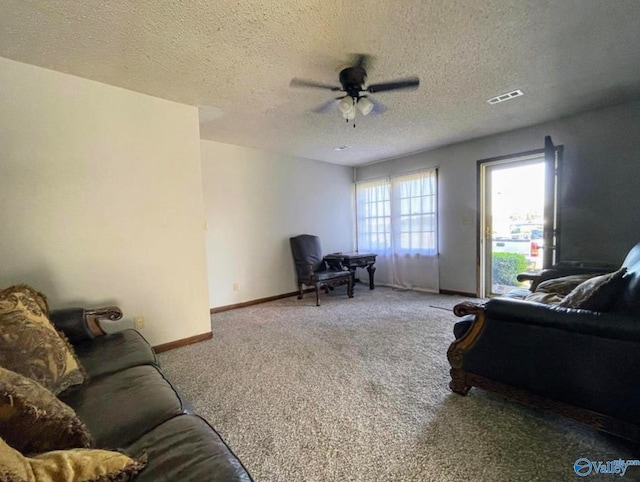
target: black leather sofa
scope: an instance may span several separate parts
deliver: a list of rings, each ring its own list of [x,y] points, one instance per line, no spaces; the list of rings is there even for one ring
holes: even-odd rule
[[[130,329],[106,335],[100,324],[102,319],[118,320],[122,315],[119,309],[113,307],[100,310],[69,309],[52,311],[50,317],[55,326],[65,334],[72,344],[81,363],[90,376],[89,383],[63,392],[59,398],[73,408],[93,436],[95,448],[120,449],[129,455],[138,456],[144,452],[149,456],[147,466],[135,479],[140,482],[248,482],[252,480],[244,466],[212,427],[203,419],[193,413],[190,405],[164,376],[154,351],[139,332]]]
[[[479,304],[467,302],[456,306],[453,313],[464,318],[454,326],[455,340],[448,349],[451,372],[450,389],[464,396],[472,386],[500,393],[529,406],[547,409],[592,425],[598,429],[640,442],[640,316],[640,242],[628,254],[623,264],[627,271],[620,288],[614,295],[610,307],[605,312],[570,308],[523,300],[523,290]],[[534,281],[533,288],[542,280],[587,272],[589,268],[578,263],[567,263],[544,272]]]

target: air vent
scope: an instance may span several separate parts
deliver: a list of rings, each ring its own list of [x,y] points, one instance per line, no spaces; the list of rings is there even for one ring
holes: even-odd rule
[[[495,104],[503,102],[523,95],[523,92],[520,90],[514,90],[514,91],[497,96],[487,100],[488,103],[492,105]]]

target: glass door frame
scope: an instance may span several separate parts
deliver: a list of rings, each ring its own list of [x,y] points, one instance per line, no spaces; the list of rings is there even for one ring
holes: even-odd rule
[[[543,268],[549,268],[561,259],[560,254],[560,189],[562,177],[563,145],[555,146],[552,141],[551,136],[545,136],[544,145],[545,143],[544,152],[546,166],[545,179],[545,196],[544,219],[543,236],[545,249],[543,253]]]
[[[539,162],[545,162],[545,149],[536,150],[486,159],[477,161],[478,199],[477,266],[477,275],[478,297],[485,297],[497,296],[491,290],[491,264],[489,259],[492,253],[492,227],[489,221],[491,214],[491,208],[488,197],[491,188],[487,178],[487,168],[494,166],[520,163]],[[548,197],[545,191],[545,207]]]

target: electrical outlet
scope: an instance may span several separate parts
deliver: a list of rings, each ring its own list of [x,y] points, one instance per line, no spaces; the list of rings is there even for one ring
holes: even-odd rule
[[[133,318],[134,328],[137,330],[144,329],[145,325],[145,321],[143,316],[136,316]]]
[[[237,282],[233,283],[233,291],[239,291],[239,287]]]

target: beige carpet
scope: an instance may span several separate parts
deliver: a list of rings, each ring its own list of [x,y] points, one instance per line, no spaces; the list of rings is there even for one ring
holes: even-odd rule
[[[161,354],[160,359],[169,378],[177,384],[194,406],[219,431],[258,482],[401,481],[522,481],[599,480],[597,474],[578,478],[572,467],[580,456],[594,460],[631,459],[640,458],[631,445],[555,415],[529,409],[474,388],[466,398],[449,392],[446,350],[453,337],[451,307],[465,298],[379,288],[372,291],[358,284],[354,299],[347,299],[342,288],[321,297],[322,307],[315,307],[311,294],[301,301],[291,298],[212,315],[213,340]],[[602,480],[632,480],[640,475],[640,468],[630,467],[624,478],[611,475]]]

